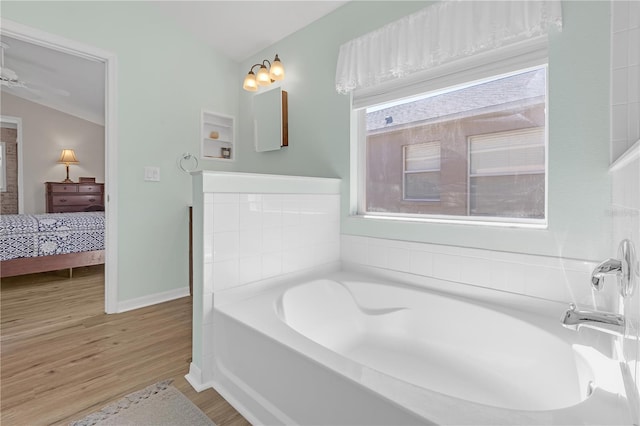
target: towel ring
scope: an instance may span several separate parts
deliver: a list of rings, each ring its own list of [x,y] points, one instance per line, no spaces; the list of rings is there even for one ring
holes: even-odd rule
[[[178,160],[178,165],[181,170],[187,173],[190,173],[197,170],[199,163],[197,157],[190,153],[186,151]],[[189,167],[193,164],[193,168]]]

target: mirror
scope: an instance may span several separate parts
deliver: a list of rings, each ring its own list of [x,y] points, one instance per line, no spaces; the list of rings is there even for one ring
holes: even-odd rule
[[[288,146],[288,116],[287,93],[279,87],[259,94],[253,97],[254,122],[254,134],[255,148],[257,152],[261,152],[277,150],[284,146]]]

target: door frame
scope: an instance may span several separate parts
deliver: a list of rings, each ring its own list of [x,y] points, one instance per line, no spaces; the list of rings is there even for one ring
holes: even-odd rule
[[[0,115],[0,123],[5,123],[12,124],[16,126],[17,133],[16,140],[17,145],[18,173],[17,179],[18,189],[18,213],[20,214],[24,212],[24,192],[20,189],[24,186],[23,179],[23,168],[21,163],[22,157],[22,119],[19,117],[8,116],[4,115]]]
[[[73,55],[89,60],[101,62],[105,65],[105,115],[104,119],[105,139],[105,218],[106,222],[105,239],[105,312],[109,314],[118,312],[118,288],[117,215],[118,211],[117,206],[117,151],[118,144],[117,121],[117,58],[115,54],[97,47],[85,44],[2,18],[0,28],[0,34],[4,35],[47,48]]]

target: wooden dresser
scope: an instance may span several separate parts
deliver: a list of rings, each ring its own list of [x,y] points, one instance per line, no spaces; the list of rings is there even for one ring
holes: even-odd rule
[[[80,212],[89,209],[104,210],[104,183],[70,183],[46,182],[46,213],[73,212]]]

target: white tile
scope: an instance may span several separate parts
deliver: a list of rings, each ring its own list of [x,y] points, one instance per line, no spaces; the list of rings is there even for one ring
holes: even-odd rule
[[[225,203],[221,204],[213,204],[213,229],[214,233],[222,232],[235,231],[239,230],[239,205],[236,203]]]
[[[239,194],[237,193],[214,193],[213,196],[213,203],[215,204],[224,203],[228,203],[237,204],[239,201]]]
[[[203,206],[203,234],[209,234],[213,233],[213,220],[214,222],[213,213],[213,203],[208,203]],[[208,194],[211,195],[213,194]]]
[[[628,67],[628,102],[632,103],[640,101],[640,82],[639,84],[640,76],[640,65],[636,65]]]
[[[262,272],[263,278],[268,278],[276,276],[282,273],[282,253],[271,253],[267,254],[262,254]]]
[[[628,19],[629,17],[628,26],[630,28],[636,28],[640,27],[640,4],[637,0],[629,1],[629,10]]]
[[[367,264],[374,267],[385,268],[387,267],[387,254],[385,246],[375,244],[377,245],[368,245],[366,249],[366,254]]]
[[[519,294],[525,294],[525,274],[524,265],[520,264],[512,263],[504,263],[505,268],[507,276],[507,280],[506,285],[504,290],[507,291]]]
[[[344,261],[359,264],[366,264],[366,245],[362,243],[358,237],[347,235],[342,235],[341,240],[341,257]]]
[[[640,103],[637,102],[628,104],[628,119],[627,123],[628,127],[627,132],[628,147],[630,148],[635,142],[640,139],[640,109],[639,107]]]
[[[237,259],[239,254],[239,232],[221,232],[214,234],[213,243],[213,258],[214,262],[224,261],[225,260]]]
[[[282,251],[283,243],[283,230],[280,228],[265,228],[262,233],[262,242],[261,253],[276,253]]]
[[[296,226],[300,225],[300,203],[298,194],[284,194],[282,197],[282,216],[283,226]]]
[[[239,204],[239,229],[244,230],[262,229],[262,204],[259,202],[244,202]]]
[[[513,292],[513,288],[510,286],[510,282],[508,274],[508,267],[509,263],[500,261],[486,261],[488,262],[487,266],[489,270],[489,278],[490,284],[486,286],[497,290],[509,291]]]
[[[259,255],[262,251],[262,237],[263,237],[261,228],[256,228],[258,229],[244,230],[239,231],[239,251],[238,256],[241,257],[255,256]]]
[[[265,198],[263,200],[262,223],[262,227],[265,228],[282,227],[283,224],[282,219],[282,213],[281,202],[278,202],[279,198],[269,198],[269,200],[265,194]]]
[[[628,72],[627,68],[620,68],[612,71],[612,90],[611,99],[612,105],[626,104],[628,100]]]
[[[525,294],[533,296],[556,301],[569,303],[571,300],[567,282],[562,271],[555,269],[549,268],[529,267],[525,266]]]
[[[209,295],[213,293],[213,267],[214,269],[213,263],[208,263],[203,265],[203,296]]]
[[[460,282],[489,288],[493,288],[491,284],[490,265],[488,260],[479,258],[465,257],[459,261],[460,277]]]
[[[255,256],[245,257],[239,259],[239,276],[238,281],[240,285],[260,280],[262,277],[262,258],[260,254]]]
[[[452,281],[459,282],[461,278],[461,261],[465,258],[458,256],[446,255],[437,253],[433,255],[433,276],[437,278]]]
[[[627,130],[628,126],[627,121],[628,110],[627,105],[615,105],[611,107],[612,111],[612,122],[611,124],[612,140],[627,140]]]
[[[623,31],[612,34],[611,48],[612,50],[611,58],[612,64],[611,63],[612,69],[617,69],[628,65],[628,31]]]
[[[203,356],[209,356],[214,353],[214,349],[213,342],[214,342],[213,335],[213,323],[202,324],[202,344]]]
[[[410,250],[410,273],[426,276],[433,276],[433,253],[417,250]]]
[[[388,260],[387,267],[390,269],[397,271],[406,272],[410,272],[410,251],[406,249],[397,247],[387,247],[387,262]]]
[[[301,247],[310,239],[309,235],[311,231],[307,228],[301,226],[291,227],[287,226],[287,227],[282,228],[282,249],[295,249]]]
[[[618,158],[627,150],[628,146],[626,138],[625,139],[619,140],[612,140],[611,145],[611,157],[612,161],[614,161]]]
[[[611,2],[611,11],[612,17],[611,22],[612,28],[612,32],[620,31],[629,28],[629,2],[617,0]]]
[[[629,31],[628,36],[628,65],[631,66],[640,64],[640,28],[636,28]]]
[[[202,305],[203,305],[202,309],[203,324],[213,324],[213,298],[212,294],[207,295],[209,296],[205,295],[202,299]]]
[[[235,287],[238,283],[238,268],[239,264],[238,259],[235,259],[226,261],[216,262],[213,265],[213,286],[214,292],[222,290],[226,288]]]
[[[262,194],[246,194],[242,193],[244,194],[239,194],[239,202],[242,203],[247,203],[251,202],[252,203],[261,203],[262,201]]]
[[[203,237],[203,260],[205,264],[213,262],[214,258],[213,253],[214,255],[213,240],[213,234],[204,234]]]

